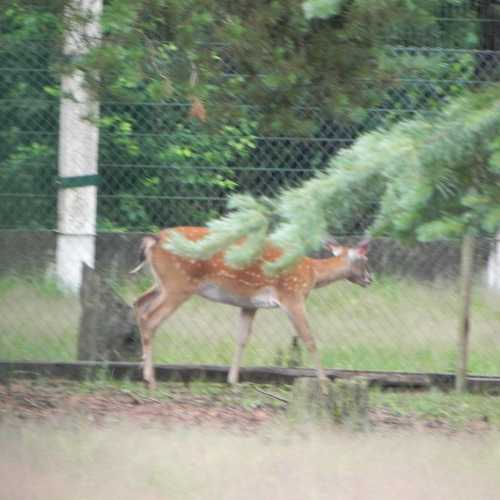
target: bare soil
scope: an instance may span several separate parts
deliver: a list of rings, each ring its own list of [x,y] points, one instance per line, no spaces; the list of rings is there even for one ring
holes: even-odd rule
[[[222,403],[221,399],[210,395],[195,395],[186,390],[163,392],[151,396],[117,388],[96,389],[91,392],[75,391],[71,384],[54,381],[51,385],[26,382],[15,382],[9,386],[0,385],[0,420],[6,418],[10,420],[37,419],[55,420],[72,416],[83,417],[98,424],[116,420],[147,425],[168,425],[184,424],[190,426],[205,424],[215,425],[219,427],[237,427],[243,430],[250,430],[270,421],[280,412],[279,408],[268,406],[247,408],[235,401]]]

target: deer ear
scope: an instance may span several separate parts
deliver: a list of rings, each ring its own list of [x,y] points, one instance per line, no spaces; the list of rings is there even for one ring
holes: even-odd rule
[[[364,256],[368,253],[370,242],[370,238],[366,238],[357,245],[356,250],[358,255],[360,256]]]
[[[333,238],[327,238],[329,239],[325,241],[325,245],[328,250],[335,256],[339,256],[342,252],[343,247]]]

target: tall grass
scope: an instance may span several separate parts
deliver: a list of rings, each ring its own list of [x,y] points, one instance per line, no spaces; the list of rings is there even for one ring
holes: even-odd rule
[[[76,352],[80,307],[78,298],[74,296],[69,296],[59,291],[54,282],[45,278],[23,279],[16,277],[10,277],[0,280],[0,359],[4,360],[71,361],[76,359]]]
[[[338,283],[312,293],[308,301],[308,315],[325,366],[340,368],[417,371],[453,371],[455,366],[458,299],[454,284],[449,282],[428,282],[382,277],[366,290],[349,283]],[[75,360],[80,310],[78,297],[63,294],[49,281],[41,279],[28,281],[17,278],[0,279],[0,360]],[[155,361],[159,363],[206,363],[229,364],[233,352],[233,337],[237,329],[238,310],[234,307],[213,303],[195,297],[180,308],[158,331],[155,341]],[[472,373],[500,374],[500,301],[498,296],[478,285],[474,290],[472,309],[472,323],[470,367]],[[248,365],[274,365],[286,362],[292,330],[287,318],[278,310],[258,312],[253,336],[247,348],[244,362]],[[142,280],[120,284],[116,289],[130,302],[149,284]],[[303,352],[303,365],[310,365],[308,354]]]

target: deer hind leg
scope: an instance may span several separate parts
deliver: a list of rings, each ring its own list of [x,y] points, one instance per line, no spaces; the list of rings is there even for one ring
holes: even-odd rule
[[[249,308],[242,308],[240,312],[238,335],[236,346],[236,349],[228,376],[228,383],[233,385],[238,383],[239,377],[239,370],[245,347],[252,332],[253,321],[257,310]]]
[[[155,332],[162,322],[172,315],[179,306],[189,298],[190,294],[182,293],[169,293],[161,290],[157,287],[153,287],[135,301],[134,306],[141,336],[143,352],[143,378],[150,389],[154,389],[156,386],[153,364],[152,342]]]
[[[143,313],[148,310],[155,301],[157,301],[160,295],[160,291],[159,286],[155,285],[147,291],[145,293],[135,300],[133,305],[136,315],[138,321],[139,319],[138,314]]]
[[[149,379],[151,378],[151,369],[150,367],[146,370],[146,354],[150,347],[150,342],[145,340],[147,336],[149,340],[150,335],[145,328],[144,321],[147,317],[146,313],[161,302],[161,292],[159,286],[155,285],[134,301],[133,305],[137,323],[139,327],[142,347],[143,371],[143,379],[150,385]],[[146,376],[146,371],[148,372],[148,379]]]
[[[290,319],[297,334],[304,343],[312,358],[316,369],[318,378],[322,386],[323,392],[327,391],[327,386],[328,378],[321,365],[320,357],[317,348],[315,341],[311,333],[309,325],[306,316],[305,306],[303,302],[289,301],[282,301],[282,306]]]

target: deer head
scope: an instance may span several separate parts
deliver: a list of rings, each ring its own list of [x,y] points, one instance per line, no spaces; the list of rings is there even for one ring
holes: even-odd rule
[[[362,241],[355,247],[347,247],[340,245],[335,239],[331,238],[327,240],[326,245],[329,251],[336,257],[343,257],[346,261],[347,266],[346,279],[361,286],[367,286],[371,284],[372,280],[372,276],[368,268],[368,259],[367,255],[371,239],[367,238]]]

